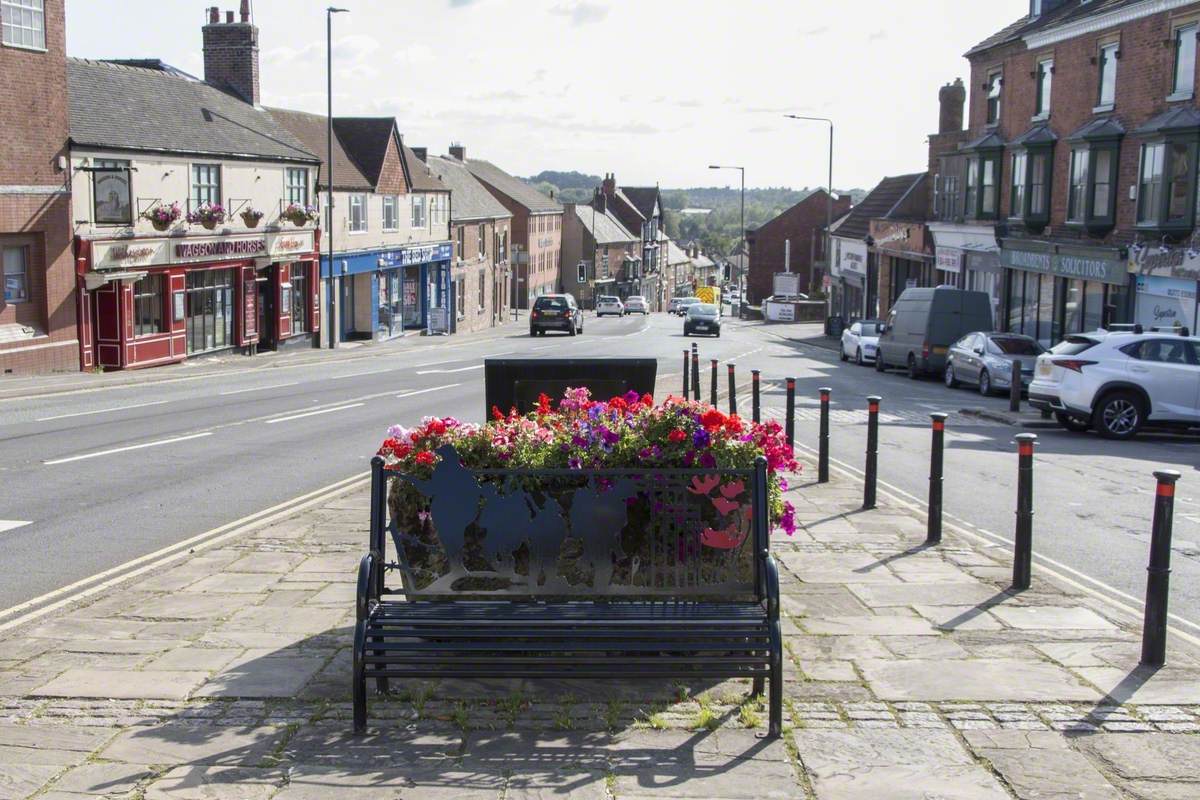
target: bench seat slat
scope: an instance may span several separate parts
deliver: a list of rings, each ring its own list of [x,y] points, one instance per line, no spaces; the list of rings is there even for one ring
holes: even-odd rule
[[[590,640],[603,640],[670,641],[679,639],[728,641],[731,637],[744,638],[767,638],[770,630],[765,625],[752,628],[744,627],[733,631],[717,626],[701,626],[667,628],[631,627],[578,628],[567,631],[561,628],[524,628],[512,627],[484,630],[474,626],[467,628],[417,626],[407,627],[402,625],[376,626],[368,627],[368,635],[374,639],[386,641],[405,638],[428,639],[505,641],[514,640],[559,640],[568,632],[571,639]]]
[[[617,640],[598,642],[578,642],[564,641],[551,643],[543,641],[530,642],[462,641],[445,642],[405,641],[372,641],[367,645],[368,653],[459,653],[482,652],[531,652],[551,654],[556,658],[559,654],[582,652],[642,652],[654,654],[678,652],[724,652],[765,651],[769,646],[769,639],[765,636],[757,640],[737,641],[709,641],[681,640],[665,642],[622,642]]]

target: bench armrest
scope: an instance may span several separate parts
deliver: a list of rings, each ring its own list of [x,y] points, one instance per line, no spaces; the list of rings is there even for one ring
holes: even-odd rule
[[[356,621],[362,621],[368,617],[373,603],[378,601],[374,591],[376,584],[376,573],[381,565],[381,560],[376,552],[372,551],[364,555],[360,561],[357,580],[356,601]]]
[[[780,615],[780,581],[778,564],[769,551],[763,550],[760,555],[762,562],[761,567],[765,585],[765,598],[767,606],[768,618],[772,620],[778,620]]]

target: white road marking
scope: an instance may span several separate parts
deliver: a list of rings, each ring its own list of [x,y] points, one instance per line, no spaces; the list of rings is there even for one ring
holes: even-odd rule
[[[44,461],[44,465],[55,465],[130,451],[197,439],[212,435],[212,430],[200,433],[160,440],[101,451],[62,458]]]
[[[169,400],[160,400],[111,408],[99,409],[49,416],[35,419],[39,422],[89,415],[114,412],[131,409],[160,405],[169,402]]]
[[[290,382],[258,387],[253,387],[235,390],[220,392],[218,396],[225,396],[257,391],[264,391],[272,389],[288,387],[298,385],[298,382]]]
[[[415,375],[438,374],[448,374],[464,372],[484,368],[483,363],[471,366],[453,369],[418,370]]]
[[[459,383],[458,383],[412,391],[395,395],[396,399],[404,398],[456,387],[462,385]]]
[[[364,402],[357,402],[328,408],[294,414],[287,416],[274,418],[267,420],[266,424],[272,424],[294,420],[363,406]]]
[[[333,380],[380,374],[395,371],[399,368],[397,367],[352,373],[341,375],[332,375],[325,378],[328,380]]]
[[[32,524],[32,521],[10,520],[4,520],[0,519],[0,532],[9,531]]]

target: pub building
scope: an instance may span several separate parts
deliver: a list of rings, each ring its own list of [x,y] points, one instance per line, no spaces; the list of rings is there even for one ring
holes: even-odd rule
[[[227,351],[251,354],[292,344],[310,347],[320,327],[314,182],[318,158],[258,106],[257,34],[244,3],[241,22],[220,22],[214,8],[204,29],[206,82],[157,61],[68,60],[71,189],[77,278],[81,368],[124,369],[178,362],[198,355]]]

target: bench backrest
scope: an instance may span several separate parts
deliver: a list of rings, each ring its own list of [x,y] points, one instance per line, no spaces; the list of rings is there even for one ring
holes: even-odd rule
[[[371,546],[402,579],[401,591],[409,598],[442,599],[471,597],[656,598],[762,598],[759,554],[768,547],[766,465],[764,458],[752,469],[704,469],[506,470],[465,468],[452,447],[439,448],[441,459],[427,480],[384,470],[381,458],[373,462]]]

